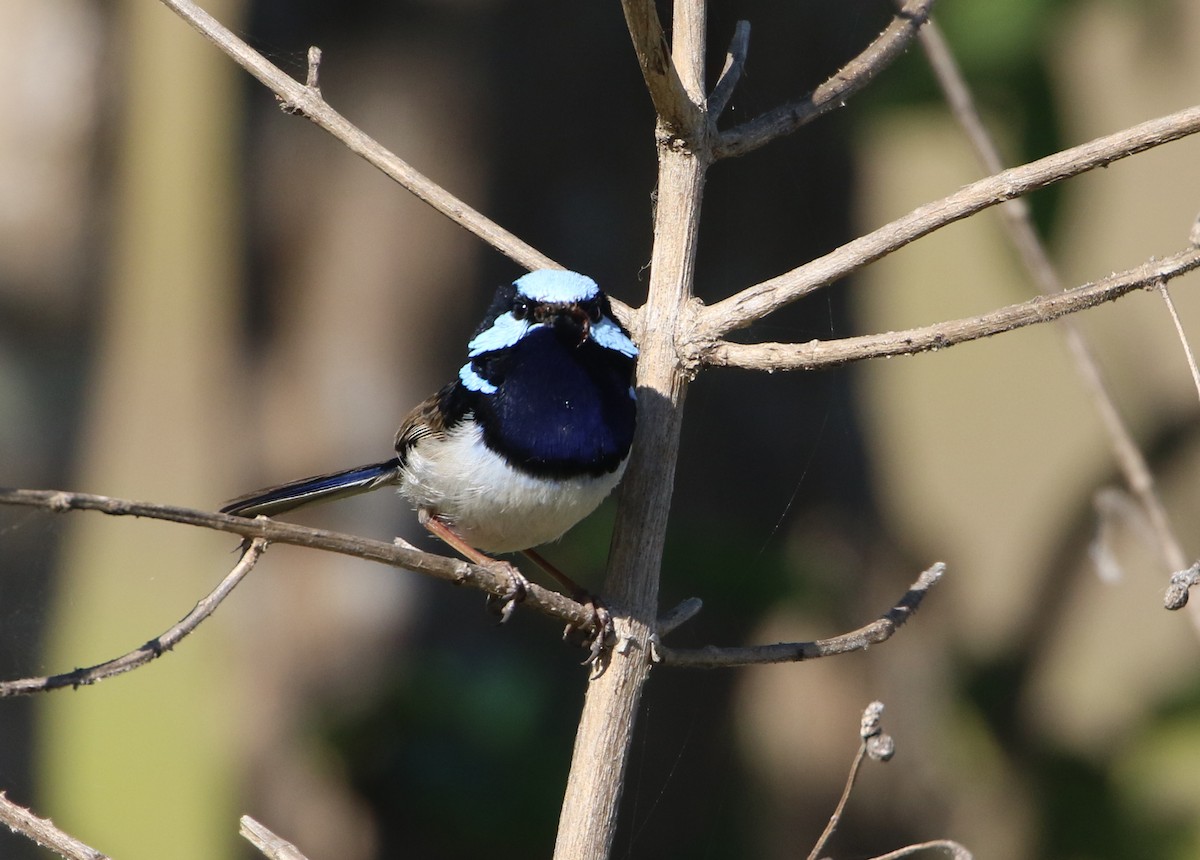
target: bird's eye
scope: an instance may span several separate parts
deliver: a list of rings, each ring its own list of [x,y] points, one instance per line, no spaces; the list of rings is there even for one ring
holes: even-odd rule
[[[589,303],[586,307],[587,315],[592,324],[597,323],[600,321],[602,314],[599,304],[595,303]]]
[[[513,317],[517,320],[523,320],[528,316],[530,308],[528,301],[517,299],[514,304],[511,312]]]

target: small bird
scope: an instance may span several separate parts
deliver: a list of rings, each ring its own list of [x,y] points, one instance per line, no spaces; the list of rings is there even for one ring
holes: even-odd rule
[[[593,511],[618,483],[625,468],[636,424],[636,393],[632,383],[638,349],[613,314],[609,301],[591,277],[563,270],[535,270],[498,289],[484,319],[467,345],[468,355],[455,380],[416,407],[402,423],[395,437],[396,457],[380,462],[307,478],[250,493],[226,504],[221,512],[249,517],[279,514],[313,502],[342,498],[391,485],[414,506],[420,523],[475,564],[501,565],[485,553],[524,552],[580,595],[581,590],[531,549],[554,540]],[[524,592],[525,579],[505,565],[514,582],[504,616]]]

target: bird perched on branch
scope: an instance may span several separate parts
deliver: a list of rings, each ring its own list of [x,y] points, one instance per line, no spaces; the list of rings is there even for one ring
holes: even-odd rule
[[[468,344],[468,358],[455,380],[416,407],[403,422],[395,438],[396,456],[385,461],[303,479],[251,493],[227,503],[221,511],[242,516],[276,515],[313,502],[342,498],[391,485],[413,505],[424,527],[475,563],[493,567],[497,562],[486,554],[523,551],[579,594],[579,588],[552,568],[531,548],[554,540],[594,510],[618,483],[626,464],[635,428],[636,396],[632,383],[637,348],[613,315],[608,299],[590,277],[563,270],[536,270],[498,289],[485,318]],[[524,592],[525,580],[507,565],[513,584],[505,615]]]

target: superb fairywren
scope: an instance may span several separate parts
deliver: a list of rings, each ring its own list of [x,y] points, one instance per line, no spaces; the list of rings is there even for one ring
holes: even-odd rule
[[[594,510],[616,485],[624,471],[635,427],[636,395],[632,383],[637,347],[614,317],[608,299],[591,278],[568,271],[538,269],[498,289],[487,314],[468,345],[468,358],[454,381],[416,407],[403,422],[395,438],[396,456],[386,461],[303,479],[252,493],[227,503],[222,512],[246,516],[273,515],[313,502],[344,497],[391,485],[415,507],[422,525],[474,562],[495,564],[484,552],[528,551],[531,558],[574,588],[530,548],[554,540]],[[514,580],[514,591],[521,591],[524,580]]]

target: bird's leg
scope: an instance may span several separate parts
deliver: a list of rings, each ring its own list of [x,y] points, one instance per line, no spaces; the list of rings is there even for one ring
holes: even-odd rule
[[[423,510],[418,513],[418,520],[429,532],[443,541],[473,563],[505,575],[509,580],[509,590],[505,595],[499,598],[502,602],[500,611],[501,623],[507,622],[517,604],[524,599],[529,584],[527,579],[510,563],[489,556],[470,546],[447,524],[428,511]]]
[[[595,665],[602,652],[605,641],[615,632],[610,613],[597,596],[581,586],[533,549],[526,549],[521,552],[559,583],[575,601],[590,606],[592,610],[595,633],[588,643],[590,654],[584,665]],[[573,625],[567,625],[563,635],[565,640],[573,632]]]
[[[570,597],[578,602],[584,603],[591,602],[592,596],[588,591],[579,585],[575,581],[552,564],[534,549],[526,549],[521,552],[561,585],[567,592]]]

